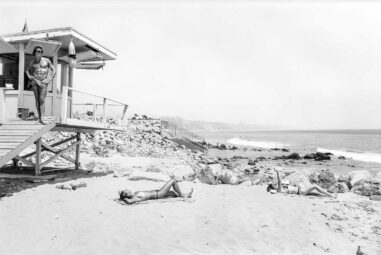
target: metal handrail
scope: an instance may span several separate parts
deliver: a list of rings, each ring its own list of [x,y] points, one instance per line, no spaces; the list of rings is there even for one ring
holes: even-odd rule
[[[174,123],[168,121],[168,125],[169,129],[170,129],[174,130],[175,134],[173,135],[178,136],[183,136],[182,132],[194,139],[201,143],[205,142],[205,138],[201,137],[202,136],[197,135],[190,131]],[[183,137],[187,138],[186,136]]]

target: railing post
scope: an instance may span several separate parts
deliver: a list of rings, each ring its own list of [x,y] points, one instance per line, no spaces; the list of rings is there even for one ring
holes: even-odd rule
[[[102,123],[104,124],[106,123],[107,109],[107,103],[108,99],[106,98],[104,98],[103,101],[103,108]]]
[[[97,104],[93,104],[93,121],[96,122],[96,118]]]
[[[67,86],[63,86],[62,94],[61,109],[61,123],[66,124],[67,120],[67,115],[68,97],[68,88]]]
[[[122,117],[122,124],[126,118],[127,108],[128,110],[128,105],[124,105],[124,107]]]
[[[81,133],[77,132],[76,136],[77,140],[78,144],[77,142],[76,149],[76,153],[75,164],[75,169],[78,170],[79,170],[81,166],[80,161],[80,145],[81,137]]]

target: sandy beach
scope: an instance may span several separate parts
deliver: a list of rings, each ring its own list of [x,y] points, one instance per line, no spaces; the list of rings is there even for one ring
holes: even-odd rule
[[[116,156],[105,158],[84,157],[84,161],[97,160],[104,163],[118,165],[115,173],[100,177],[88,178],[62,183],[63,184],[86,182],[87,186],[73,191],[57,189],[55,184],[47,184],[19,192],[10,197],[1,198],[0,228],[4,234],[0,239],[0,254],[207,254],[355,254],[358,244],[366,254],[377,254],[381,251],[380,242],[380,220],[381,203],[352,193],[339,194],[336,199],[267,193],[263,185],[254,186],[247,182],[237,185],[208,185],[197,181],[180,183],[180,187],[186,192],[193,187],[195,191],[192,199],[186,201],[177,199],[160,200],[129,206],[120,204],[114,200],[118,197],[118,190],[129,188],[136,190],[158,189],[164,182],[142,181],[130,181],[124,174],[138,169],[144,172],[147,167],[178,164],[171,158],[126,157]]]

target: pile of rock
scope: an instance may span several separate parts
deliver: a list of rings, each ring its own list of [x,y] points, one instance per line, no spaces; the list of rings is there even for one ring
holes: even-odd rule
[[[341,175],[336,179],[333,173],[328,170],[322,170],[319,174],[315,173],[309,176],[310,183],[315,183],[333,193],[344,193],[350,191],[363,196],[381,195],[381,171],[377,176],[373,176],[372,174],[365,170],[357,170]]]
[[[278,156],[274,157],[274,160],[284,159],[282,160],[290,159],[294,160],[307,159],[314,159],[315,161],[330,160],[331,160],[331,157],[332,153],[324,153],[318,152],[316,153],[306,154],[306,155],[302,157],[297,153],[292,153],[288,155]]]

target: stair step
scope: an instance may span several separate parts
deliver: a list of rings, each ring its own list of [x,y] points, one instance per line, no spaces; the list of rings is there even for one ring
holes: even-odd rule
[[[28,136],[32,135],[38,131],[34,130],[1,130],[0,128],[0,136]]]
[[[3,143],[17,143],[24,142],[29,136],[25,137],[0,137],[0,144]]]
[[[3,130],[37,130],[41,128],[43,126],[39,125],[12,125],[6,124],[1,126],[0,125],[0,129]]]
[[[18,142],[14,143],[1,143],[0,145],[0,149],[3,148],[13,148],[19,145],[20,143],[21,145],[21,142]]]

